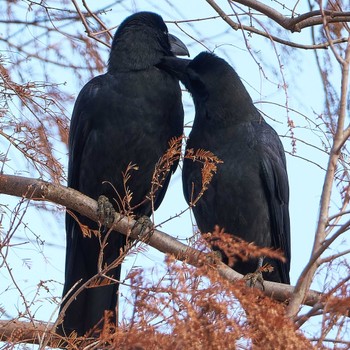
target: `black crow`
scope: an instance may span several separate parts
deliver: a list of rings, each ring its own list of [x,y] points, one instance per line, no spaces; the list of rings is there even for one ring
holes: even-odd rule
[[[102,194],[111,200],[116,210],[123,210],[123,205],[120,199],[126,197],[126,187],[132,196],[130,207],[135,207],[133,213],[138,217],[152,214],[152,202],[145,198],[150,194],[152,176],[157,162],[168,148],[168,143],[172,138],[181,136],[183,131],[183,108],[181,100],[181,92],[178,79],[165,71],[156,67],[162,57],[178,55],[188,55],[187,49],[181,41],[169,33],[163,20],[159,15],[148,12],[139,12],[128,17],[121,23],[114,36],[109,59],[107,73],[94,78],[83,87],[76,101],[71,121],[69,141],[68,185],[97,200]],[[116,323],[116,312],[118,283],[112,283],[99,287],[84,289],[67,308],[63,323],[58,329],[59,333],[68,334],[75,330],[78,335],[83,335],[94,327],[104,316],[104,311],[109,310],[112,314],[112,321]],[[102,237],[92,234],[90,238],[83,237],[81,229],[75,218],[67,213],[66,220],[66,232],[67,236],[65,281],[63,297],[77,284],[73,291],[97,273],[97,269]],[[111,263],[117,259],[126,242],[125,236],[116,232],[112,232],[103,251],[103,266]],[[171,175],[177,167],[177,162],[172,168],[162,187],[156,194],[153,209],[157,209],[164,197]],[[97,224],[75,213],[78,221],[92,229],[98,229]],[[108,275],[119,281],[121,268],[120,266],[109,271]],[[123,175],[129,165],[137,165],[131,167],[129,180],[125,186]]]
[[[254,105],[251,98],[234,69],[224,60],[211,53],[202,52],[191,61],[177,58],[165,58],[159,66],[177,75],[192,94],[196,111],[194,123],[187,144],[187,149],[202,149],[210,151],[223,161],[203,196],[192,209],[198,226],[201,232],[212,232],[217,225],[229,233],[262,247],[270,247],[282,250],[287,262],[269,259],[264,260],[274,267],[274,272],[264,273],[264,279],[289,284],[290,257],[290,227],[288,203],[289,199],[289,189],[284,150],[276,131],[267,123]],[[183,184],[184,196],[189,204],[196,198],[202,187],[201,164],[185,158],[183,168]],[[237,261],[234,266],[235,270],[243,274],[253,273],[258,268],[258,260],[252,259],[248,261]]]

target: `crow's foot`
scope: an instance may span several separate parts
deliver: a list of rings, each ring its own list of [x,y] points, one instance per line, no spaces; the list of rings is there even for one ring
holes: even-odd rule
[[[138,239],[143,241],[147,241],[151,237],[153,230],[154,226],[152,221],[151,221],[149,217],[145,215],[137,219],[132,229],[133,232],[137,233]]]
[[[259,269],[252,273],[249,273],[247,274],[242,278],[246,281],[246,285],[249,287],[255,287],[259,289],[264,290],[265,289],[264,284],[264,280],[262,274],[259,267]]]
[[[115,218],[115,210],[112,204],[106,196],[102,195],[98,197],[98,215],[100,223],[104,226],[109,227],[113,222]]]
[[[246,285],[250,287],[254,287],[258,288],[262,290],[265,290],[264,283],[263,275],[262,274],[262,267],[264,259],[262,256],[258,261],[258,266],[255,272],[246,274],[243,279],[246,281]]]

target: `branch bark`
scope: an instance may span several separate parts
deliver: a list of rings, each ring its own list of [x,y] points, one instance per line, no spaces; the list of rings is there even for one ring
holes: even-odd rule
[[[97,207],[97,202],[90,198],[73,189],[39,180],[24,177],[2,174],[0,177],[0,193],[21,197],[37,201],[48,201],[65,206],[70,209],[76,211],[92,220],[98,222]],[[206,263],[213,265],[213,260],[211,256],[194,249],[178,241],[170,235],[158,230],[154,230],[148,242],[149,245],[164,253],[173,255],[177,260],[184,261],[196,267],[199,267]],[[279,301],[286,301],[293,293],[294,289],[292,286],[265,281],[265,294]],[[138,233],[131,229],[135,226],[135,221],[116,213],[116,219],[112,226],[113,229],[125,235],[130,235],[133,239],[138,239]],[[233,282],[242,278],[243,276],[222,263],[218,263],[215,267],[221,276]],[[305,305],[313,306],[315,302],[320,302],[321,293],[315,291],[311,291],[305,301]]]
[[[97,202],[73,189],[39,180],[30,178],[11,175],[0,174],[0,193],[25,198],[29,200],[40,201],[49,201],[66,207],[72,210],[76,211],[94,221],[98,222],[97,207]],[[150,236],[148,243],[151,246],[164,253],[173,255],[178,260],[183,261],[196,267],[200,267],[204,264],[208,264],[214,268],[221,277],[233,282],[240,280],[243,276],[238,273],[221,262],[213,262],[212,256],[201,252],[185,245],[169,235],[159,230],[154,230]],[[268,296],[278,301],[285,302],[293,296],[295,287],[287,285],[266,281],[264,283],[265,288],[264,293]],[[135,226],[135,221],[129,218],[124,217],[117,213],[115,221],[112,225],[113,229],[125,235],[129,235],[133,238],[138,239],[138,233],[131,229]],[[309,290],[306,294],[303,303],[309,306],[313,306],[316,304],[325,304],[328,300],[329,296],[313,290]],[[6,341],[16,328],[19,330],[23,322],[5,321],[0,324],[0,341]],[[30,338],[25,332],[20,339],[38,339],[34,335]],[[346,316],[350,315],[350,306],[344,313]],[[32,326],[32,332],[36,332],[39,330]],[[9,330],[5,325],[10,325]],[[51,328],[47,324],[46,329]],[[25,325],[26,329],[31,326]]]
[[[44,335],[47,339],[49,334],[49,345],[53,347],[57,347],[62,338],[53,331],[53,324],[49,324],[42,322],[24,322],[16,320],[10,320],[8,321],[0,320],[0,341],[4,342],[8,341],[11,342],[22,343],[39,344],[41,339]]]
[[[272,20],[277,23],[282,27],[292,32],[300,32],[304,28],[317,25],[320,25],[324,23],[324,15],[326,18],[327,23],[340,22],[350,22],[350,12],[337,11],[327,10],[322,10],[311,11],[297,16],[287,17],[283,15],[277,11],[273,8],[267,5],[255,0],[229,0],[233,3],[239,3],[250,8],[255,10],[265,15]]]

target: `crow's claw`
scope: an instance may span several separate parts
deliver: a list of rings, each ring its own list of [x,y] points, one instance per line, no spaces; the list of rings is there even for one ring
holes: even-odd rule
[[[258,260],[258,264],[257,268],[255,272],[246,274],[243,279],[246,281],[246,285],[250,287],[255,287],[262,290],[263,291],[265,290],[264,283],[263,274],[262,276],[263,267],[264,257],[260,257]],[[259,284],[256,283],[259,282]]]
[[[115,210],[112,204],[106,196],[102,195],[98,197],[98,214],[99,220],[103,226],[109,227],[114,221],[115,217]]]
[[[154,226],[152,221],[151,221],[149,217],[145,215],[137,219],[132,229],[133,232],[137,233],[138,237],[139,240],[146,241],[151,237],[153,230]]]
[[[243,279],[246,281],[246,285],[250,287],[255,287],[262,290],[265,290],[263,276],[261,271],[259,267],[255,272],[246,274]]]

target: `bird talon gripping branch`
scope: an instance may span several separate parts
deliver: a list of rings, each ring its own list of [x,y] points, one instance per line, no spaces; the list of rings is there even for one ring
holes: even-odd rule
[[[116,212],[112,204],[106,196],[102,195],[98,198],[97,204],[98,202],[98,215],[100,223],[104,226],[109,227],[114,221]]]
[[[145,215],[137,219],[132,229],[132,231],[137,233],[138,237],[138,241],[139,240],[146,242],[147,242],[151,236],[153,231],[154,225],[150,218]]]
[[[263,291],[265,290],[263,277],[262,273],[258,268],[258,270],[252,273],[250,273],[246,274],[243,278],[246,282],[246,285],[249,287],[253,288],[257,288]]]

